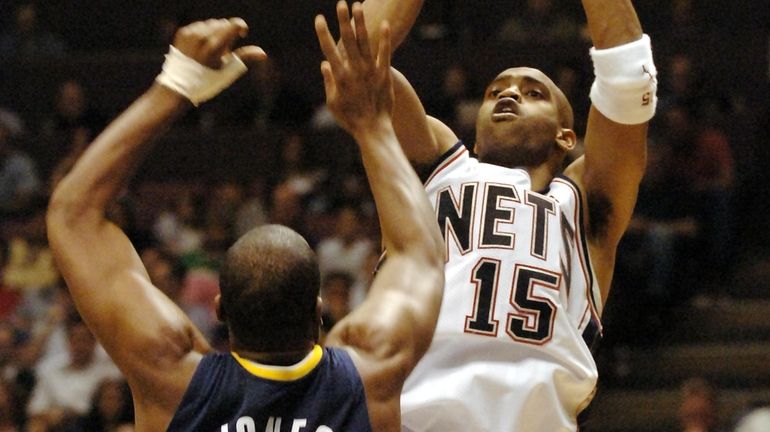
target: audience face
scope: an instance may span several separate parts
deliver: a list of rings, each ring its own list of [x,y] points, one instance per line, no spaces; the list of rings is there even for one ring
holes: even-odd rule
[[[357,237],[359,229],[359,216],[352,208],[344,208],[339,213],[337,217],[336,228],[336,234],[342,239],[346,241],[352,241]]]
[[[679,411],[679,417],[681,426],[683,431],[696,431],[709,432],[716,424],[716,415],[717,409],[714,392],[710,385],[704,381],[699,380],[690,380],[683,385],[683,396]]]
[[[75,81],[70,80],[63,83],[60,87],[56,105],[59,113],[64,117],[68,119],[76,119],[84,113],[86,108],[86,99],[85,92],[82,86]]]
[[[114,380],[107,380],[101,384],[95,399],[95,405],[102,418],[109,420],[118,420],[122,413],[128,401],[126,401],[123,382]]]
[[[18,8],[16,18],[17,28],[20,34],[33,34],[37,26],[37,12],[33,4],[24,4]]]
[[[156,286],[167,296],[172,299],[177,300],[181,289],[181,282],[178,277],[174,273],[174,266],[169,257],[158,250],[153,248],[147,248],[141,252],[141,259],[146,268],[152,282]]]
[[[337,322],[346,316],[350,309],[350,283],[349,279],[342,277],[330,276],[326,280],[322,290],[324,297],[324,302],[326,309],[335,322]]]

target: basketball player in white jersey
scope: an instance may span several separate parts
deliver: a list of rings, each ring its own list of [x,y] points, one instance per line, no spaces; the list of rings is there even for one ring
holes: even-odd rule
[[[592,103],[585,139],[585,154],[562,171],[563,160],[577,142],[569,101],[545,74],[532,68],[511,68],[500,73],[487,87],[477,119],[475,151],[479,159],[472,158],[449,127],[426,114],[411,85],[396,71],[394,122],[399,139],[412,164],[425,172],[425,185],[444,236],[446,251],[446,287],[437,329],[430,350],[407,381],[402,396],[402,424],[405,431],[522,432],[577,431],[578,417],[596,393],[597,369],[589,347],[600,332],[600,315],[610,287],[617,245],[630,220],[646,162],[647,123],[655,112],[656,73],[649,38],[645,36],[630,0],[582,0],[594,46],[590,53],[597,73],[591,92]],[[353,4],[353,15],[364,13],[371,30],[384,18],[392,24],[394,46],[403,40],[421,7],[422,0],[367,0],[363,5]],[[356,38],[343,2],[337,7],[342,46],[353,46]],[[325,26],[317,26],[318,39],[327,58],[335,43]]]

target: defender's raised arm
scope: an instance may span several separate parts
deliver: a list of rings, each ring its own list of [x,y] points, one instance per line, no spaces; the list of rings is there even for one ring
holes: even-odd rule
[[[211,349],[199,332],[179,308],[153,285],[135,249],[121,229],[106,218],[107,210],[130,179],[136,168],[152,147],[153,140],[161,135],[190,106],[207,100],[232,83],[246,68],[241,60],[252,61],[265,56],[258,47],[243,47],[230,55],[230,47],[235,40],[245,35],[248,29],[242,19],[221,19],[191,24],[178,32],[161,74],[154,85],[113,122],[98,137],[54,191],[47,214],[48,235],[51,247],[77,307],[89,327],[124,374],[133,391],[138,431],[165,430],[202,355]]]
[[[421,184],[400,147],[392,125],[393,92],[390,69],[390,32],[386,23],[382,24],[375,57],[371,50],[362,9],[357,5],[353,10],[355,29],[351,27],[346,7],[339,17],[343,49],[339,49],[333,41],[323,18],[317,17],[316,27],[326,59],[322,66],[328,105],[340,124],[356,139],[377,206],[383,237],[389,239],[387,260],[377,274],[366,301],[355,311],[333,329],[327,339],[328,343],[351,347],[367,391],[372,425],[375,430],[400,431],[399,398],[403,382],[430,344],[438,315],[443,291],[443,248],[435,216]]]

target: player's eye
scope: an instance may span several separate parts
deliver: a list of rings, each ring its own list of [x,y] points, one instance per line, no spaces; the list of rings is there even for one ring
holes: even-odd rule
[[[493,97],[497,97],[502,91],[498,89],[492,89],[489,93],[490,96]]]
[[[527,95],[534,98],[543,98],[544,96],[542,92],[538,90],[531,90],[527,92]]]

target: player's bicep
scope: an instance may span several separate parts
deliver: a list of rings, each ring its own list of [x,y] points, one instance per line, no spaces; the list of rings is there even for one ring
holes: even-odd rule
[[[173,362],[180,359],[191,350],[194,342],[192,325],[178,307],[151,283],[138,255],[126,236],[118,227],[106,221],[100,223],[66,226],[55,215],[49,217],[49,240],[59,268],[66,281],[74,302],[89,327],[120,368],[128,375],[133,372],[140,374],[149,368],[173,367]]]
[[[365,383],[368,379],[377,382],[385,394],[394,389],[387,383],[398,384],[397,392],[408,374],[428,348],[431,342],[441,301],[440,288],[443,284],[443,271],[403,257],[390,257],[379,271],[365,302],[334,328],[327,338],[327,344],[349,347],[358,353],[358,365]]]

